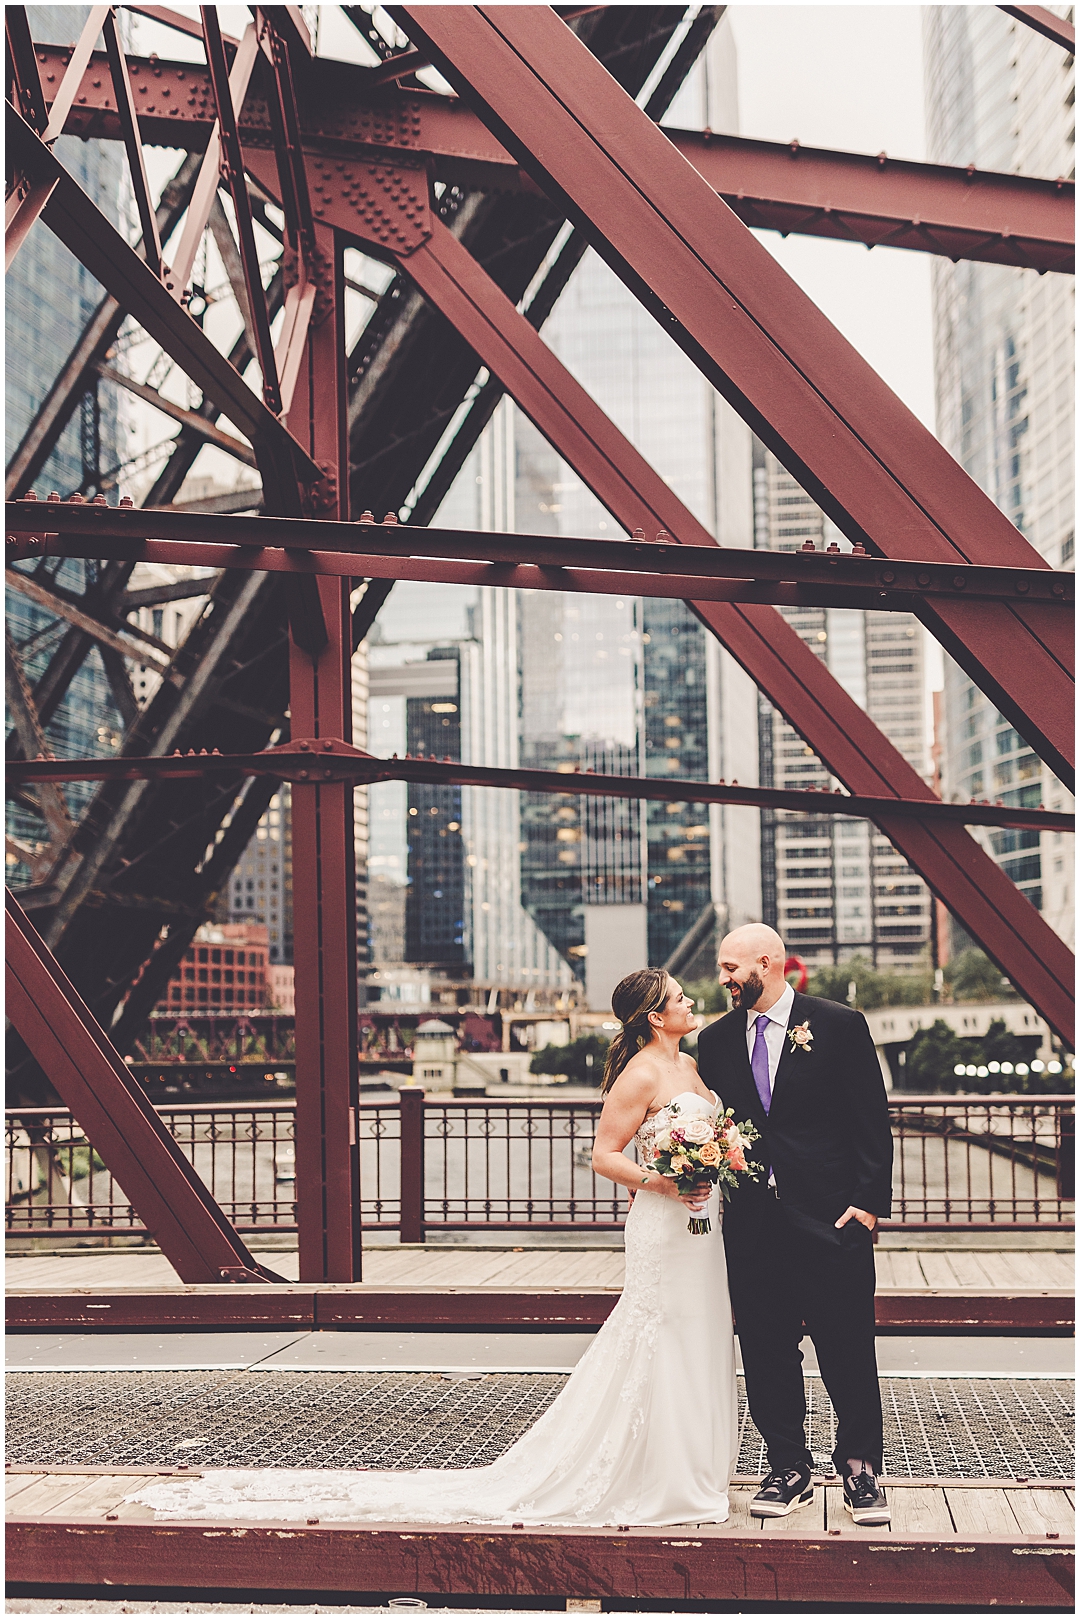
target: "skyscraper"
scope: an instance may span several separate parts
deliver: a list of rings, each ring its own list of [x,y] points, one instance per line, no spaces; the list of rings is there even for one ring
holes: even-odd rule
[[[778,928],[792,952],[811,965],[834,963],[860,955],[880,967],[902,970],[925,958],[931,934],[931,898],[923,882],[870,822],[767,811],[762,818],[762,888],[765,920]],[[783,608],[783,616],[918,772],[929,773],[924,687],[924,631],[912,615],[844,609]],[[768,449],[754,443],[755,548],[794,551],[809,542],[820,548],[835,541],[845,552],[851,546]],[[834,779],[795,730],[759,695],[758,705],[762,784],[788,788],[832,788]]]
[[[935,258],[932,262],[938,436],[1052,567],[1074,567],[1074,438],[1073,279],[1069,276]],[[1074,58],[992,6],[931,6],[923,11],[928,156],[932,161],[1052,178],[1074,173]],[[991,796],[1013,804],[1067,808],[1069,797],[1027,743],[952,661],[946,657],[941,746],[942,794],[955,800]],[[975,833],[1054,929],[1070,944],[1075,931],[1071,840],[1060,834],[1010,831]],[[954,947],[964,947],[968,936],[953,922]]]

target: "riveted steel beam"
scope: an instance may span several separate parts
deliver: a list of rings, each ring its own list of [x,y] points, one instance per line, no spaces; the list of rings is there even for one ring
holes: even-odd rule
[[[525,168],[591,241],[595,248],[845,534],[888,557],[1041,566],[1039,554],[895,395],[548,7],[398,6],[390,11]],[[1071,781],[1074,761],[1072,639],[1038,607],[935,603],[920,608],[922,621],[1064,780]]]
[[[85,555],[130,558],[129,545],[154,545],[153,560],[186,561],[219,568],[231,547],[250,552],[235,563],[272,569],[285,558],[265,555],[276,550],[317,572],[327,571],[320,552],[355,559],[361,571],[376,577],[406,577],[441,582],[505,584],[519,588],[572,589],[710,599],[887,609],[909,612],[915,597],[941,597],[985,601],[1033,600],[1071,609],[1075,600],[1075,575],[1047,570],[889,563],[867,555],[817,551],[811,544],[800,552],[784,553],[715,547],[688,549],[665,535],[616,540],[420,527],[360,519],[359,523],[263,516],[234,517],[167,510],[155,512],[78,503],[23,501],[8,503],[5,510],[8,561],[45,555]],[[725,587],[714,597],[708,594],[711,583]],[[166,554],[160,547],[171,540],[175,547]],[[138,560],[150,560],[151,554],[140,550]],[[501,564],[514,572],[503,578]]]
[[[842,815],[888,822],[894,817],[924,821],[930,824],[1000,826],[1073,832],[1076,822],[1070,813],[984,802],[961,804],[934,800],[843,794],[839,790],[783,789],[647,777],[609,776],[591,771],[570,772],[473,766],[425,756],[385,759],[369,755],[330,735],[305,737],[252,755],[228,755],[205,752],[146,757],[126,756],[108,759],[19,761],[8,766],[9,781],[29,785],[77,780],[129,781],[241,776],[269,776],[299,784],[404,780],[432,785],[467,785],[517,789],[533,793],[745,805],[820,815]]]
[[[892,246],[948,257],[1068,273],[1074,262],[1073,180],[1063,177],[1043,179],[834,151],[663,127],[663,134],[747,225],[789,233]],[[374,88],[377,70],[317,59],[309,64],[298,104],[300,138],[307,154],[354,160],[376,153],[414,152],[430,158],[437,178],[472,188],[505,191],[523,184],[517,160],[464,103],[421,89]],[[213,116],[205,69],[196,64],[129,59],[140,90],[140,125],[145,141],[202,148],[211,137]],[[121,132],[112,100],[101,80],[101,61],[92,57],[65,125],[68,132],[118,140]],[[273,147],[270,105],[255,88],[238,114],[244,150]],[[61,58],[59,47],[38,46],[47,99],[51,99]]]
[[[254,1260],[176,1144],[108,1038],[10,892],[6,902],[7,942],[7,1013],[15,1027],[183,1282],[281,1281]]]
[[[713,134],[665,129],[664,134],[745,224],[751,227],[910,250],[950,258],[1021,266],[1037,270],[1073,273],[1075,261],[1073,181],[1032,179],[980,170],[903,161],[881,153],[875,156]]]

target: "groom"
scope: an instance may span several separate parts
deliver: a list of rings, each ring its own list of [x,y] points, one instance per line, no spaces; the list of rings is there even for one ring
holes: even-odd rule
[[[769,1472],[749,1509],[758,1517],[782,1516],[813,1500],[812,1457],[805,1440],[805,1397],[799,1344],[806,1326],[838,1421],[834,1465],[844,1480],[844,1504],[856,1523],[885,1524],[891,1517],[878,1477],[882,1465],[882,1416],[876,1364],[873,1230],[891,1208],[892,1141],[885,1087],[865,1017],[838,1003],[795,993],[784,977],[785,947],[777,932],[763,924],[749,924],[724,937],[719,949],[719,978],[735,1009],[702,1031],[697,1045],[700,1075],[741,1122],[749,1119],[762,1135],[752,1154],[763,1170],[756,1182],[743,1181],[724,1212],[724,1232],[731,1296],[742,1352],[750,1413],[767,1446]]]

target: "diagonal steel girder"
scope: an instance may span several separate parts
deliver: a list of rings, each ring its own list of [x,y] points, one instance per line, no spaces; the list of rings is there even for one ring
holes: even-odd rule
[[[12,1023],[34,1055],[182,1281],[200,1283],[281,1281],[253,1258],[175,1142],[105,1033],[9,891],[6,897],[7,949],[7,1011]]]
[[[1031,5],[1001,5],[997,8],[1062,47],[1071,54],[1075,54],[1075,29],[1072,22],[1059,17],[1047,7]]]
[[[1040,567],[1040,555],[838,332],[750,232],[547,7],[397,6],[389,10],[533,178],[566,212],[599,253],[844,533],[891,558]],[[1065,782],[1073,782],[1072,637],[1039,608],[949,603],[922,606],[923,623]]]
[[[400,262],[400,267],[456,327],[550,443],[627,531],[664,532],[683,545],[714,546],[713,538],[589,396],[459,242],[437,219],[428,240]],[[851,793],[936,801],[930,788],[774,608],[691,601],[690,606]],[[877,822],[896,847],[1055,1029],[1070,1030],[1074,1014],[1072,953],[976,840],[962,827],[945,828],[882,816]]]

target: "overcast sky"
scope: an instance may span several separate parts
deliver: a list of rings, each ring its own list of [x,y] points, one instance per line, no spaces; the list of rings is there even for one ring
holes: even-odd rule
[[[923,90],[920,5],[733,5],[729,15],[738,52],[740,131],[744,136],[775,141],[800,140],[803,144],[922,160],[924,156]],[[928,427],[935,428],[929,261],[924,254],[880,248],[763,232],[760,239],[825,313]]]

